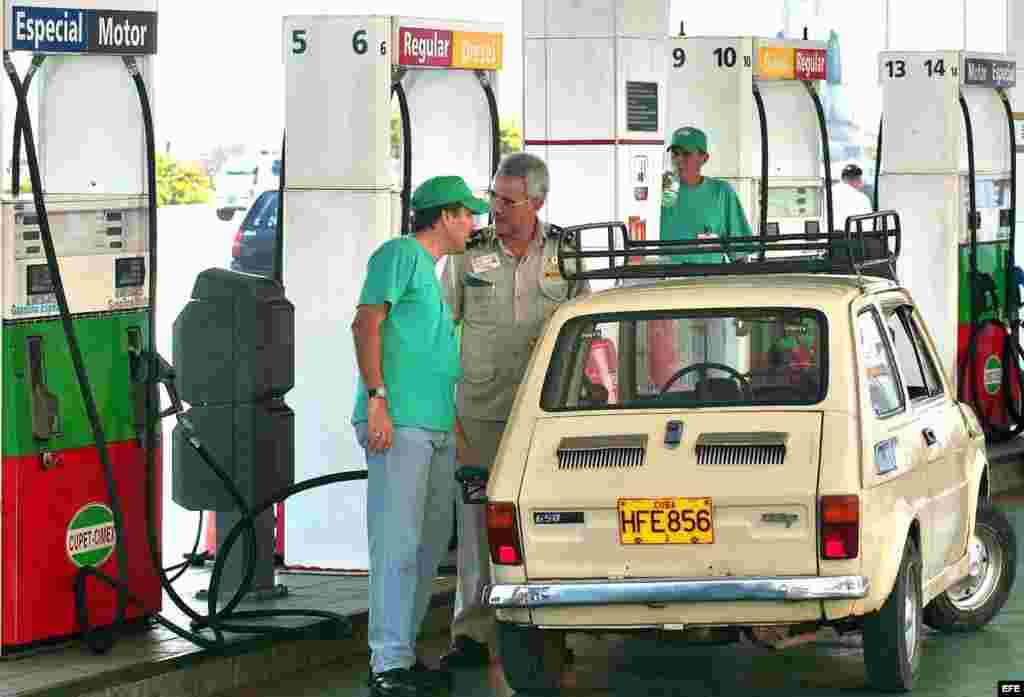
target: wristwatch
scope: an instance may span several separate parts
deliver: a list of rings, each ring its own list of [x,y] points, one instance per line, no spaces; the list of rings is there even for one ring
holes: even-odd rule
[[[378,398],[387,399],[387,392],[386,388],[382,386],[378,388],[369,388],[367,391],[368,399]]]

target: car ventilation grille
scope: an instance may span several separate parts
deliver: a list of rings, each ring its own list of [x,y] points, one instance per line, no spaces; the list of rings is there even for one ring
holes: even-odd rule
[[[782,433],[709,433],[699,436],[696,446],[697,465],[784,465],[788,434]]]
[[[616,468],[638,468],[644,466],[647,435],[620,435],[614,436],[563,438],[560,442],[557,453],[559,469],[576,470]]]

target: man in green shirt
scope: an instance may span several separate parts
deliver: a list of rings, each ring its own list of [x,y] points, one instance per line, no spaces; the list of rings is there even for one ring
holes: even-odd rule
[[[700,172],[709,159],[707,140],[704,131],[685,125],[674,132],[668,149],[672,154],[672,164],[678,175],[679,188],[675,198],[664,197],[661,211],[660,240],[682,240],[749,237],[752,233],[741,204],[733,187],[724,180],[703,176]],[[722,263],[724,254],[716,252],[673,255],[673,260],[680,263]],[[733,253],[730,258],[735,259],[742,255]]]
[[[462,252],[473,229],[473,214],[487,213],[489,204],[474,197],[461,177],[432,177],[417,188],[410,202],[415,216],[414,235],[387,241],[372,254],[352,327],[360,375],[358,395],[352,419],[358,441],[365,450],[368,471],[367,508],[370,577],[368,641],[371,652],[371,696],[418,697],[438,688],[444,679],[416,659],[416,638],[431,599],[434,575],[445,554],[452,526],[452,500],[455,495],[455,446],[453,433],[455,386],[461,375],[455,327],[435,270],[440,256]]]
[[[751,236],[751,230],[738,197],[732,186],[724,180],[702,176],[701,171],[710,158],[706,134],[700,129],[685,125],[673,133],[669,147],[679,183],[676,197],[663,197],[659,238],[663,240],[684,240],[707,239],[711,242]],[[699,342],[704,348],[700,351],[686,351],[693,343],[684,329],[678,338],[683,366],[703,362],[718,362],[736,367],[736,341],[735,324],[732,320],[712,319],[704,323],[704,342]],[[695,252],[670,256],[675,263],[714,264],[726,262],[726,255],[720,252]],[[737,261],[750,252],[741,245],[728,255],[728,260]],[[695,373],[686,383],[678,383],[677,389],[691,388],[698,377]]]

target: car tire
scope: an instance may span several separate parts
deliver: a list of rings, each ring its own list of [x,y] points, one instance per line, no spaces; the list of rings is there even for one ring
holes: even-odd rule
[[[523,626],[497,621],[496,626],[498,650],[507,682],[512,689],[518,692],[528,692],[532,694],[558,694],[561,677],[565,662],[565,632],[556,630],[543,630],[535,627]]]
[[[917,547],[913,540],[908,538],[905,544],[899,571],[892,589],[883,606],[878,610],[865,617],[863,628],[864,657],[868,684],[876,689],[896,692],[909,691],[913,686],[914,674],[919,663],[922,628],[922,600],[921,561]]]
[[[1005,514],[988,502],[981,502],[978,508],[975,525],[968,553],[972,556],[971,575],[934,598],[924,610],[924,621],[932,628],[946,632],[975,631],[990,622],[1006,603],[1015,579],[1017,548],[1015,532]]]
[[[226,222],[232,220],[235,214],[235,209],[221,208],[217,210],[217,217],[221,220]]]

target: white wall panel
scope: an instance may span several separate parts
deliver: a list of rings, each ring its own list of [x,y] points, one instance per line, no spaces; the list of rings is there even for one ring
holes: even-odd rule
[[[612,139],[615,133],[616,77],[614,56],[615,40],[611,38],[597,39],[553,39],[548,42],[548,68],[549,130],[551,139]]]

